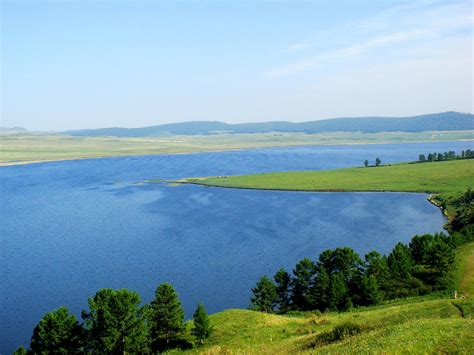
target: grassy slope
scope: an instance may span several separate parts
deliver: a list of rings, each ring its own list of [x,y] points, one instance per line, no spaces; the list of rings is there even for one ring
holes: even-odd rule
[[[470,353],[474,347],[474,334],[473,303],[472,296],[469,300],[456,301],[448,299],[433,299],[433,295],[390,302],[384,305],[359,309],[343,313],[327,313],[319,315],[309,312],[293,316],[272,315],[246,310],[228,310],[211,316],[215,331],[203,347],[194,349],[188,352],[209,354],[226,353],[264,354],[293,353],[418,353],[455,352]],[[336,326],[348,322],[357,323],[365,329],[357,336],[334,343],[312,348],[311,343],[318,334],[332,330]],[[461,282],[466,288],[472,290],[474,277],[474,243],[462,247],[462,253],[458,253],[458,264],[467,262]],[[461,315],[460,308],[471,311]]]
[[[395,132],[384,132],[375,134],[338,132],[314,134],[292,133],[238,134],[221,134],[201,136],[175,136],[128,138],[106,137],[74,137],[58,135],[0,135],[0,166],[21,161],[26,162],[111,156],[148,155],[170,153],[186,153],[204,151],[214,151],[234,149],[306,145],[325,145],[367,143],[395,143],[429,141],[474,140],[474,131],[450,131],[448,132],[425,132],[417,133]]]
[[[474,160],[457,160],[451,161],[426,163],[422,164],[403,164],[366,168],[354,168],[320,171],[283,172],[249,175],[195,179],[186,179],[185,181],[193,182],[212,186],[284,190],[319,191],[396,191],[442,193],[448,197],[461,193],[468,187],[473,185],[474,171]]]

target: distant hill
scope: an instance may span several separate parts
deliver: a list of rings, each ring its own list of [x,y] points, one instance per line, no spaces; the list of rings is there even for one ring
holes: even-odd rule
[[[0,127],[0,134],[9,134],[24,133],[28,132],[25,128],[21,127]]]
[[[364,132],[368,133],[401,131],[407,132],[466,130],[474,130],[474,115],[469,113],[446,112],[408,117],[368,117],[338,118],[298,123],[280,121],[256,123],[232,124],[216,121],[198,121],[159,125],[140,128],[119,128],[87,129],[62,132],[74,136],[104,136],[135,137],[169,135],[189,135],[225,133],[262,133],[278,131],[283,132],[294,132],[313,133],[342,131],[349,132]]]

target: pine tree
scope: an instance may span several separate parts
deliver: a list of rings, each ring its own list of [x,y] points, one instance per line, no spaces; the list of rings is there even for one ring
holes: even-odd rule
[[[174,346],[174,343],[179,340],[184,329],[184,313],[178,295],[174,289],[170,284],[166,282],[160,285],[159,285],[155,293],[155,297],[151,303],[150,316],[150,331],[153,351],[163,351]]]
[[[55,310],[46,314],[34,329],[32,338],[31,339],[30,347],[33,353],[73,353],[78,351],[81,346],[81,341],[82,329],[77,320],[75,315],[71,314],[67,308],[63,306]]]
[[[274,312],[276,305],[277,299],[276,286],[267,276],[263,276],[257,283],[255,288],[252,289],[253,295],[251,302],[254,309],[260,311],[268,313]]]
[[[140,296],[136,292],[125,289],[115,290],[108,288],[98,291],[93,298],[88,299],[89,311],[83,311],[82,314],[88,335],[88,342],[92,352],[99,353],[122,353],[126,352],[137,353],[147,352],[149,349],[149,344],[148,329],[145,322],[144,309],[140,308],[141,301]]]
[[[381,164],[381,160],[377,157],[375,161],[375,166],[377,166],[377,167]]]
[[[290,305],[290,296],[291,278],[288,272],[287,272],[282,268],[280,268],[275,275],[274,278],[276,284],[277,302],[277,306],[279,311],[283,312],[289,309]]]
[[[335,273],[337,274],[332,275],[330,279],[330,308],[333,310],[342,310],[347,308],[349,303],[348,300],[348,289],[344,281],[343,276],[339,273]]]
[[[388,265],[391,276],[397,280],[406,281],[411,277],[413,262],[411,256],[410,249],[405,245],[399,242],[394,248],[390,254],[388,258]]]
[[[204,340],[210,336],[212,329],[208,315],[203,304],[199,303],[197,308],[193,316],[194,326],[191,333],[195,336],[196,340],[203,344]]]
[[[364,166],[367,167],[368,167],[369,163],[369,161],[367,160],[364,161]]]
[[[330,304],[330,278],[324,267],[320,267],[314,280],[314,282],[310,292],[311,296],[314,306],[314,308],[319,310],[324,311],[329,308]]]
[[[377,278],[373,275],[368,276],[364,276],[361,281],[361,289],[362,293],[361,298],[361,305],[367,306],[370,305],[374,305],[380,303],[381,299],[381,295],[379,289]]]
[[[292,281],[292,291],[293,289],[292,299],[293,305],[298,309],[303,310],[307,310],[311,309],[311,301],[309,293],[310,288],[313,282],[314,277],[316,272],[314,263],[310,259],[306,258],[298,263],[293,271],[294,277]]]

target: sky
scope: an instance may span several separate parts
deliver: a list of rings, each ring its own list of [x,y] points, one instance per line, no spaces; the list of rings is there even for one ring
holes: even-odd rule
[[[135,127],[194,120],[217,120],[230,123],[284,120],[297,122],[337,117],[380,116],[404,116],[447,111],[473,112],[473,2],[460,0],[443,1],[429,0],[393,1],[389,0],[299,1],[211,1],[85,0],[79,1],[1,0],[1,127],[21,126],[31,130],[61,130],[118,126]]]

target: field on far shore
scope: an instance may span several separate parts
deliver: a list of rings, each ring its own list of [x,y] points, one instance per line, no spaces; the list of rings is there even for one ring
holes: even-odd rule
[[[186,183],[192,183],[212,186],[257,189],[307,191],[384,191],[417,192],[440,194],[448,198],[462,193],[469,187],[474,187],[474,159],[469,159],[421,163],[407,163],[373,167],[348,168],[335,170],[282,172],[222,177],[196,178],[185,179],[180,181]]]
[[[108,137],[75,137],[63,135],[24,134],[8,135],[0,135],[0,165],[12,165],[46,161],[89,158],[119,156],[151,155],[173,153],[186,153],[242,149],[310,145],[369,144],[449,141],[462,140],[474,140],[474,131],[436,131],[415,133],[399,132],[365,133],[341,132],[312,134],[298,133],[282,133],[278,132],[259,134],[230,134],[171,136],[130,138]]]

